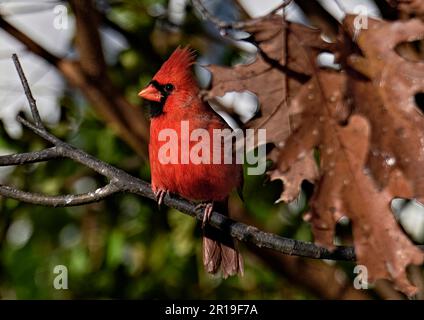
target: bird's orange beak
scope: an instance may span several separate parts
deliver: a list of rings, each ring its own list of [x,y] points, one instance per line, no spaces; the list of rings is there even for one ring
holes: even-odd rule
[[[138,93],[138,96],[144,99],[157,102],[160,102],[162,95],[152,84],[150,84]]]

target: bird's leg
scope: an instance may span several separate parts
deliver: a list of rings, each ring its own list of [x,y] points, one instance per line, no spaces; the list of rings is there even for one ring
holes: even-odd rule
[[[213,201],[211,202],[205,203],[201,203],[196,206],[196,209],[204,209],[204,212],[202,224],[202,228],[204,228],[206,224],[207,223],[209,222],[211,214],[212,215],[214,202]]]
[[[163,201],[163,198],[170,192],[167,190],[163,189],[159,189],[156,191],[154,191],[155,196],[159,207],[159,209]]]

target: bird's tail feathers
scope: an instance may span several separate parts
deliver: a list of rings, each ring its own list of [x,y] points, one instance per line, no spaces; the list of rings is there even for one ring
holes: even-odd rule
[[[226,234],[219,230],[215,229],[208,225],[206,225],[204,229],[203,240],[203,261],[205,269],[208,272],[214,274],[221,270],[223,278],[239,274],[243,275],[244,272],[243,261],[242,257],[237,248],[235,241],[230,235]]]

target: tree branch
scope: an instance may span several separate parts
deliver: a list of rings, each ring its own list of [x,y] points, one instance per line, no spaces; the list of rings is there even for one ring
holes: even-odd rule
[[[82,205],[100,201],[110,196],[111,195],[120,191],[118,186],[112,182],[107,185],[92,192],[74,195],[66,195],[52,196],[24,191],[8,186],[0,185],[0,194],[6,197],[25,202],[38,205],[58,207]]]
[[[38,135],[54,145],[54,147],[37,152],[9,155],[0,157],[0,166],[20,164],[50,160],[54,158],[68,158],[96,171],[109,179],[109,183],[105,186],[87,194],[51,196],[22,191],[9,186],[0,185],[0,195],[29,203],[50,206],[74,206],[99,201],[118,192],[130,192],[151,199],[156,200],[150,184],[92,156],[62,141],[47,131],[43,124],[39,126],[25,119],[20,118],[21,123]],[[355,261],[354,248],[338,246],[333,252],[315,244],[286,238],[270,233],[264,232],[253,226],[235,221],[215,211],[211,215],[210,222],[212,226],[221,230],[240,240],[254,245],[260,248],[265,247],[285,254],[320,259],[346,260]],[[196,204],[176,196],[166,195],[163,200],[164,204],[202,221],[204,213],[202,209],[196,208]],[[29,86],[25,86],[25,77],[17,56],[13,55],[13,59],[22,83],[26,96],[31,98],[32,94]],[[34,99],[33,110],[35,119],[39,116],[36,104]]]
[[[53,147],[39,151],[32,152],[26,153],[13,154],[13,155],[0,156],[0,166],[18,165],[27,164],[46,161],[61,158],[57,151],[57,147]]]
[[[92,78],[99,78],[103,77],[106,70],[106,64],[102,48],[100,36],[98,29],[99,21],[99,16],[96,11],[92,0],[70,0],[69,2],[76,19],[76,44],[80,57],[81,68]]]
[[[61,59],[53,54],[37,43],[29,37],[24,33],[19,30],[4,19],[0,13],[0,27],[6,32],[25,45],[30,51],[46,60],[48,62],[57,67]]]

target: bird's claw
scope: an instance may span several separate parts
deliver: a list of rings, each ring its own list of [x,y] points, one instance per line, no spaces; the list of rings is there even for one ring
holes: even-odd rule
[[[196,209],[204,208],[204,213],[202,223],[202,227],[203,229],[208,222],[209,224],[211,213],[212,215],[213,209],[213,202],[209,202],[211,203],[202,203],[196,206]]]
[[[166,195],[170,192],[167,191],[169,190],[159,189],[158,190],[154,192],[156,199],[157,202],[159,207],[160,207],[162,203],[165,196]]]

